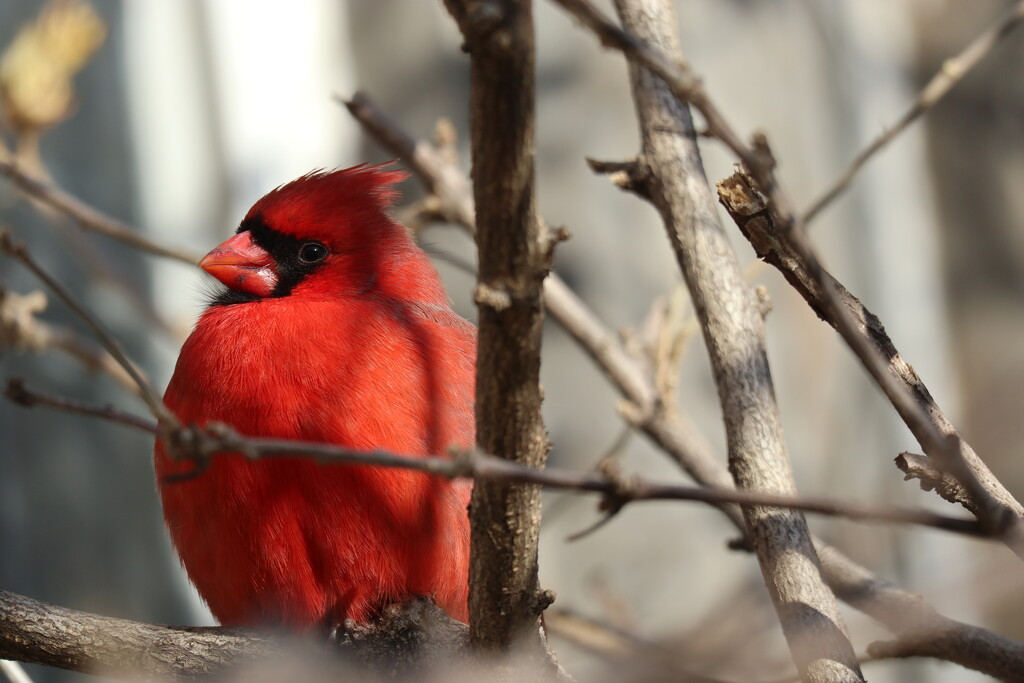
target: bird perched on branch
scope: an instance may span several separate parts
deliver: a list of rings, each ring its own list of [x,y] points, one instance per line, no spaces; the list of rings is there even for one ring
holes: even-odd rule
[[[453,312],[433,266],[405,228],[386,215],[403,172],[364,165],[340,171],[312,173],[271,191],[251,208],[235,235],[209,253],[199,265],[228,288],[211,300],[184,346],[163,400],[183,424],[225,423],[243,435],[320,442],[368,451],[381,449],[414,457],[445,453],[450,446],[469,447],[474,441],[475,328]],[[250,461],[239,454],[220,455],[191,478],[194,463],[173,460],[159,440],[155,448],[155,464],[167,527],[186,571],[221,624],[333,629],[349,619],[362,624],[385,605],[418,595],[430,595],[454,618],[467,621],[470,485],[407,470],[318,463],[295,456]]]

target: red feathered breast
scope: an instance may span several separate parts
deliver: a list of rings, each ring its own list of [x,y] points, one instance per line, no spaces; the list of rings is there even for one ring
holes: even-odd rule
[[[186,570],[220,623],[241,625],[336,626],[348,618],[360,622],[381,605],[418,594],[432,595],[454,617],[466,621],[469,534],[467,514],[470,486],[404,470],[318,464],[296,457],[251,462],[238,455],[219,456],[198,476],[171,484],[163,479],[192,469],[192,464],[170,462],[158,442],[155,459],[167,524]],[[440,303],[401,303],[377,291],[359,297],[275,298],[207,309],[184,346],[164,400],[184,423],[225,422],[243,434],[331,443],[364,450],[382,449],[414,456],[444,453],[449,446],[468,446],[474,442],[473,401],[475,329]]]

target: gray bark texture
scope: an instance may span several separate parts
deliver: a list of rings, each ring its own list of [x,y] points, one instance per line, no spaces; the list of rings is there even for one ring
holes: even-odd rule
[[[630,74],[641,130],[643,150],[632,171],[633,187],[650,200],[661,213],[702,326],[725,419],[730,467],[738,488],[795,494],[795,487],[785,445],[765,349],[763,321],[756,295],[743,279],[738,262],[716,213],[714,195],[705,176],[689,108],[678,100],[660,78],[631,63]],[[821,568],[803,516],[793,511],[749,506],[743,508],[748,532],[795,661],[804,681],[858,681],[863,679],[835,599],[821,578]],[[675,15],[669,2],[662,0],[615,0],[625,30],[670,54],[679,54]]]
[[[540,362],[543,282],[549,270],[553,243],[537,216],[534,171],[534,29],[530,0],[504,1],[446,0],[446,5],[460,26],[471,61],[470,109],[473,181],[479,258],[478,281],[475,296],[479,311],[479,339],[476,408],[477,442],[482,451],[538,468],[544,466],[549,446],[541,415]],[[549,601],[540,591],[537,574],[540,515],[540,487],[533,485],[477,482],[470,507],[472,538],[469,605],[472,643],[482,649],[507,650],[514,642],[537,633],[540,613]]]

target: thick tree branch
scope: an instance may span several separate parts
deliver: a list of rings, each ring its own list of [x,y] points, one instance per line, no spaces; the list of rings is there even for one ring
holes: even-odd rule
[[[726,234],[716,215],[712,191],[706,179],[690,112],[657,75],[631,61],[630,78],[641,130],[642,151],[630,173],[632,187],[654,204],[662,216],[702,327],[725,419],[730,468],[738,489],[792,494],[795,489],[764,344],[763,320],[755,294],[746,284]],[[801,514],[745,505],[743,511],[750,538],[796,665],[805,681],[859,681],[863,678],[834,597],[825,584],[807,525]],[[624,28],[669,55],[679,52],[675,12],[666,0],[615,0]]]
[[[283,643],[266,634],[246,629],[167,627],[95,615],[59,607],[0,590],[0,657],[83,672],[128,675],[171,675],[192,677],[217,671],[226,667],[281,654]]]
[[[326,638],[301,640],[291,635],[242,628],[163,626],[101,616],[59,607],[0,590],[0,657],[87,673],[133,679],[160,677],[191,679],[209,676],[221,681],[225,673],[276,661],[290,661],[289,670],[304,681],[303,667],[318,680],[380,680],[372,674],[384,672],[386,680],[395,680],[396,672],[410,673],[410,680],[417,680],[417,672],[442,667],[455,670],[470,663],[464,656],[468,634],[466,625],[452,619],[430,600],[422,597],[388,607],[372,622],[347,630],[333,649]]]
[[[477,441],[481,449],[511,461],[541,468],[549,448],[540,408],[542,398],[539,377],[543,314],[542,284],[550,268],[554,241],[536,215],[534,183],[534,33],[531,0],[446,0],[446,5],[459,25],[471,63],[470,109],[473,179],[479,259],[478,284],[475,293],[479,314],[476,410]],[[524,637],[538,633],[540,612],[550,600],[541,594],[537,576],[537,549],[540,521],[540,488],[487,481],[475,485],[470,510],[472,536],[469,603],[472,641],[483,649],[505,650]]]
[[[464,476],[508,482],[525,482],[557,488],[599,493],[619,508],[635,500],[695,500],[734,508],[737,503],[782,506],[864,520],[921,524],[973,535],[981,532],[978,523],[920,511],[811,499],[794,499],[783,496],[726,489],[681,487],[637,480],[621,481],[598,475],[552,470],[535,470],[506,460],[470,453],[453,459],[411,457],[388,453],[365,453],[327,445],[267,439],[244,438],[223,427],[206,432],[191,430],[180,436],[176,449],[188,448],[203,460],[224,452],[238,452],[251,458],[305,456],[326,463],[342,463],[406,468],[446,477]],[[841,598],[880,621],[896,633],[915,638],[926,628],[942,628],[948,643],[970,649],[951,649],[936,656],[989,673],[1011,661],[1024,671],[1022,646],[985,630],[946,619],[921,598],[895,588],[826,545],[817,543],[830,584]],[[37,604],[26,612],[8,611],[0,603],[0,657],[11,656],[27,661],[75,668],[92,665],[75,654],[96,646],[92,628],[102,630],[121,652],[113,663],[126,662],[127,672],[151,671],[136,664],[154,647],[145,640],[135,640],[137,628],[165,639],[176,636],[153,627],[126,622],[127,635],[123,634],[118,621],[84,614],[87,628],[83,629],[77,620],[51,620],[51,611],[62,613],[70,611]],[[389,644],[405,647],[390,634],[410,618],[403,610],[391,611],[379,625],[359,637],[372,654],[365,658],[379,663],[394,656]],[[181,651],[169,659],[187,664],[197,657],[204,663],[207,641],[201,638],[179,643]],[[155,426],[88,409],[88,413],[151,432]],[[30,392],[29,405],[43,405],[78,412],[79,406],[70,407]],[[251,647],[258,649],[265,637],[258,635],[256,644],[230,643],[223,662]],[[452,640],[429,625],[419,629],[434,645]],[[974,656],[977,645],[994,653],[991,663]],[[204,629],[171,629],[189,634],[208,634]],[[705,454],[708,470],[714,466],[710,454]],[[22,598],[13,597],[15,604],[26,604]],[[63,643],[56,651],[52,642]],[[50,627],[34,626],[48,621]],[[220,631],[209,631],[217,639]],[[101,651],[96,661],[105,659]],[[191,667],[178,672],[191,673]]]

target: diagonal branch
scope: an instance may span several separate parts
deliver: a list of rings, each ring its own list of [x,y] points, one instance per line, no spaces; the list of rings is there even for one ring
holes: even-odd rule
[[[10,179],[14,185],[27,195],[75,220],[82,229],[104,235],[145,252],[194,265],[199,261],[200,255],[188,251],[161,245],[145,238],[136,230],[124,223],[104,214],[61,189],[44,181],[34,178],[23,171],[14,163],[0,160],[0,174]]]
[[[90,328],[103,346],[137,386],[141,397],[154,416],[169,426],[177,426],[177,419],[166,409],[161,398],[142,371],[131,361],[114,335],[93,315],[75,300],[68,290],[44,269],[33,257],[26,246],[15,241],[9,230],[3,228],[0,232],[0,252],[18,261],[28,269],[39,279],[76,315]]]
[[[801,256],[779,230],[763,198],[753,187],[748,177],[740,172],[719,183],[719,199],[753,247],[760,258],[780,271],[793,288],[803,297],[819,317],[837,330],[840,322],[825,298],[822,287],[811,275]],[[888,373],[901,383],[904,391],[910,395],[944,436],[960,443],[968,463],[976,463],[975,476],[1002,506],[1024,517],[1024,508],[981,463],[980,459],[958,433],[909,363],[903,359],[878,318],[826,270],[821,269],[821,277],[826,279],[847,313],[856,321],[856,332],[863,342],[872,346],[876,354],[887,359]],[[960,492],[958,501],[977,515],[982,504],[968,487],[957,486]],[[901,467],[908,476],[921,472],[920,468],[909,470]]]
[[[125,389],[137,393],[139,389],[132,379],[110,354],[90,339],[82,336],[70,328],[45,321],[36,316],[45,309],[47,302],[44,293],[36,291],[21,295],[0,286],[0,354],[10,348],[38,353],[51,348],[60,350],[75,358],[90,372],[103,372]]]

